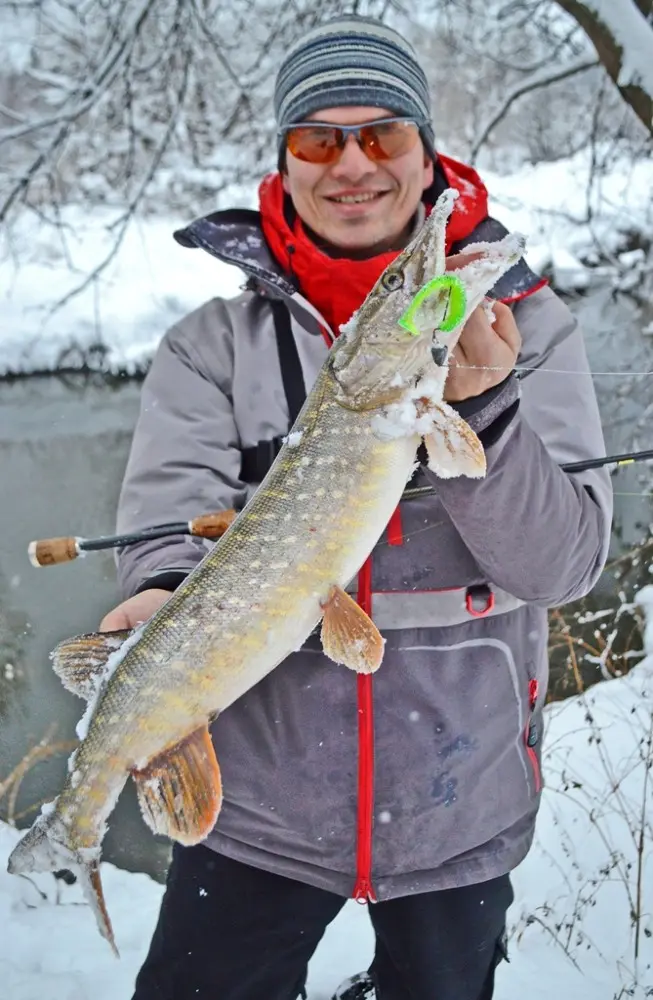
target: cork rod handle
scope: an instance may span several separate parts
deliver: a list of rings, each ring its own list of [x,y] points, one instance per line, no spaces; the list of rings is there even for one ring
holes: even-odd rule
[[[236,516],[236,511],[232,509],[228,509],[222,511],[201,515],[189,522],[189,530],[192,535],[208,538],[217,538],[224,534]]]
[[[80,551],[76,537],[57,537],[32,541],[28,547],[28,556],[32,565],[36,567],[44,567],[71,561],[79,556]]]

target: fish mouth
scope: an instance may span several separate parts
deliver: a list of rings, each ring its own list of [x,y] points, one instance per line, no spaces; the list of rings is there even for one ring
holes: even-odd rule
[[[446,270],[446,227],[458,194],[454,189],[447,189],[439,198],[420,230],[399,256],[395,263],[404,273],[404,285],[410,294],[415,295],[433,278],[444,274]]]
[[[400,382],[405,385],[434,365],[443,367],[458,339],[466,320],[503,273],[515,264],[524,251],[524,237],[511,233],[498,241],[474,243],[454,257],[446,258],[446,227],[458,194],[449,188],[440,197],[420,231],[383,273],[349,326],[341,328],[345,336],[336,346],[331,368],[338,386],[336,397],[341,405],[358,410],[384,405],[401,394]]]

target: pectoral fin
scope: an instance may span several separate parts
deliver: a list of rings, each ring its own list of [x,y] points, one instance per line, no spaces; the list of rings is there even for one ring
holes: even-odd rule
[[[338,586],[333,586],[324,605],[324,615],[322,623],[321,637],[324,653],[331,659],[359,673],[373,673],[382,663],[385,642],[375,624],[351,596]]]
[[[477,435],[457,412],[445,402],[429,403],[427,412],[432,421],[431,429],[424,436],[424,442],[428,455],[428,468],[442,478],[452,478],[462,475],[472,478],[483,478],[486,473],[486,459],[483,447]]]
[[[131,634],[131,630],[119,630],[114,632],[92,633],[75,636],[58,644],[50,655],[54,671],[67,690],[88,701],[95,693],[98,684],[104,673],[109,657],[118,650]]]
[[[209,834],[218,818],[222,802],[222,787],[219,767],[208,728],[204,726],[191,734],[184,740],[149,761],[145,768],[132,771],[144,820],[154,833],[161,834],[187,846],[200,842]]]

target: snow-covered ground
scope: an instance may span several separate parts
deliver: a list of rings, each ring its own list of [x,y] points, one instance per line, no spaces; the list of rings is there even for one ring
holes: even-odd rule
[[[510,912],[511,964],[500,966],[496,1000],[549,1000],[553,996],[565,1000],[643,1000],[653,993],[653,585],[639,593],[638,603],[647,610],[646,657],[626,677],[602,683],[583,695],[547,708],[543,773],[547,781],[533,850],[514,875],[516,900]],[[0,996],[18,1000],[127,1000],[156,918],[163,888],[148,877],[103,865],[105,892],[122,958],[118,962],[97,932],[95,922],[77,886],[68,887],[50,875],[18,877],[5,874],[7,854],[19,836],[16,830],[0,823]],[[371,957],[372,939],[365,908],[350,902],[329,928],[309,967],[309,1000],[328,1000],[343,978],[365,968]]]
[[[111,252],[116,240],[115,217],[106,207],[89,214],[72,206],[62,213],[63,229],[60,234],[33,215],[24,214],[0,244],[0,373],[54,369],[62,366],[79,367],[87,356],[94,367],[131,371],[147,363],[166,327],[214,295],[230,297],[237,294],[243,280],[240,272],[200,251],[181,248],[172,238],[172,231],[190,220],[164,215],[134,220],[128,228],[118,252],[98,278],[82,292],[61,304]],[[491,211],[511,229],[523,232],[528,238],[528,260],[535,269],[552,269],[559,286],[582,287],[598,276],[578,262],[598,245],[611,254],[619,244],[619,234],[632,230],[653,235],[653,162],[620,160],[592,188],[592,220],[587,223],[587,186],[590,173],[590,155],[583,151],[570,159],[524,167],[508,176],[482,172],[492,196]],[[254,207],[255,191],[243,192],[242,207]],[[637,266],[637,250],[622,261],[624,268]]]

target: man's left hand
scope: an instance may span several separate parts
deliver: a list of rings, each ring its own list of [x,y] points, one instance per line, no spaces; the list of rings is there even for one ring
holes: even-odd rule
[[[503,381],[515,366],[522,342],[520,333],[510,308],[499,301],[491,303],[495,319],[489,319],[483,304],[476,308],[467,321],[449,360],[449,371],[444,388],[444,400],[450,402],[459,402],[479,395]]]

